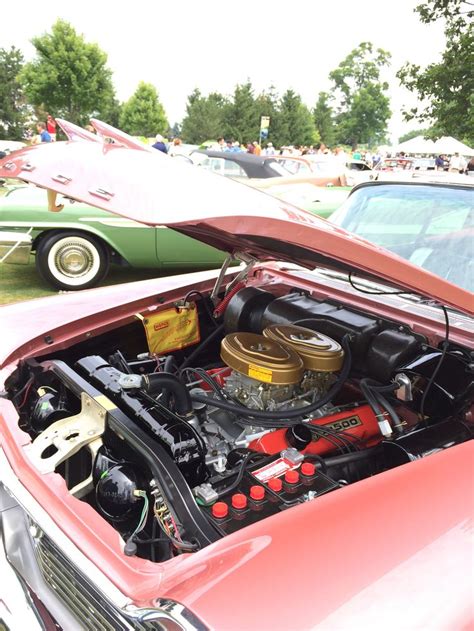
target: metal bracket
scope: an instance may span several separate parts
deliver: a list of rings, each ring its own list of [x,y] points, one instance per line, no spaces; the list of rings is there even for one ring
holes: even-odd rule
[[[41,473],[47,473],[54,472],[58,466],[87,445],[93,453],[98,447],[97,442],[105,431],[105,424],[107,411],[102,405],[85,393],[81,393],[82,410],[79,414],[66,418],[58,420],[45,430],[29,445],[25,446],[25,451],[32,462]],[[75,488],[83,485],[85,481]],[[92,447],[93,442],[97,443]]]
[[[399,387],[395,393],[398,399],[402,401],[413,401],[412,385],[411,381],[407,375],[403,373],[400,373],[395,376],[395,382]]]
[[[94,196],[98,197],[104,200],[109,201],[114,195],[113,193],[106,190],[102,188],[98,188],[94,190],[89,190],[89,193]]]
[[[68,183],[72,181],[72,178],[65,176],[61,174],[57,174],[56,176],[52,176],[52,180],[57,182],[61,184],[67,185]]]

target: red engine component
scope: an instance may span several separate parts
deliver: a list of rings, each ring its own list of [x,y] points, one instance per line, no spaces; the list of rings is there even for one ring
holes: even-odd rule
[[[332,429],[349,437],[353,436],[366,446],[378,442],[377,439],[381,439],[379,427],[374,413],[369,405],[364,405],[345,411],[336,413],[313,420],[312,424]],[[250,449],[270,454],[277,454],[290,446],[286,438],[287,429],[278,429],[265,435],[249,444]],[[313,440],[302,452],[321,455],[336,450],[334,442],[314,435]]]

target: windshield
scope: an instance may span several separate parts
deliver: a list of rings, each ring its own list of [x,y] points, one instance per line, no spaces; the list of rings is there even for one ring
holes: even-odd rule
[[[331,218],[332,222],[377,244],[383,246],[413,263],[465,289],[474,291],[474,188],[404,184],[383,186],[379,185],[361,188],[353,193]]]

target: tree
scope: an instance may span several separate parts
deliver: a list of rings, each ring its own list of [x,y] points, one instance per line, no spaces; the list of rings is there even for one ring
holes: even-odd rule
[[[432,131],[426,128],[421,128],[423,129],[417,129],[406,133],[399,137],[398,142],[402,143],[422,135],[425,139],[426,138],[430,137],[430,132]]]
[[[237,84],[234,91],[233,100],[226,105],[224,113],[224,133],[227,138],[247,143],[259,139],[260,121],[252,86],[250,80],[243,84]]]
[[[461,139],[470,144],[474,144],[474,63],[473,56],[474,44],[473,3],[460,0],[430,0],[416,8],[422,22],[428,24],[440,19],[445,19],[446,23],[445,29],[446,45],[440,61],[429,65],[423,69],[415,64],[407,63],[398,71],[397,76],[402,84],[411,91],[417,92],[424,105],[404,111],[405,119],[432,123],[434,136],[451,135]]]
[[[111,71],[106,67],[107,55],[94,43],[87,43],[82,35],[77,34],[74,27],[59,18],[52,28],[52,32],[35,38],[31,41],[36,50],[36,58],[25,66],[19,77],[30,103],[36,106],[42,106],[54,116],[60,116],[79,124],[85,124],[91,116],[96,116],[112,107],[114,96]]]
[[[164,109],[159,99],[156,89],[151,83],[140,82],[135,92],[129,100],[122,105],[120,116],[120,128],[124,131],[132,135],[150,137],[160,134],[166,134],[168,127],[168,123]]]
[[[116,98],[112,97],[109,101],[106,102],[98,112],[96,117],[100,120],[109,124],[114,127],[118,128],[120,124],[120,118],[122,106]]]
[[[391,114],[388,96],[384,93],[388,88],[388,84],[380,79],[381,70],[389,65],[390,53],[379,48],[374,49],[373,44],[369,42],[363,42],[350,53],[329,76],[334,83],[335,93],[339,103],[336,119],[337,128],[336,135],[338,142],[354,145],[361,143],[375,144],[384,141],[387,131],[387,124]]]
[[[332,146],[335,142],[334,111],[330,104],[330,95],[325,92],[320,92],[315,106],[313,110],[313,117],[316,129],[321,139],[327,146]]]
[[[24,137],[26,112],[22,89],[17,77],[23,65],[23,56],[20,50],[13,47],[10,50],[0,49],[0,139],[20,140]]]
[[[167,133],[167,137],[170,138],[180,138],[182,133],[181,126],[178,122],[176,122],[171,126],[170,126]]]
[[[309,145],[313,144],[319,140],[319,136],[316,130],[313,118],[309,110],[302,102],[300,96],[290,89],[283,94],[280,103],[280,111],[281,123],[280,134],[278,141],[278,145]]]
[[[219,93],[212,93],[205,98],[197,88],[188,97],[188,102],[186,106],[186,115],[182,122],[181,133],[183,141],[192,144],[199,144],[207,140],[216,139],[223,135],[225,98]]]
[[[384,95],[381,84],[371,83],[356,92],[353,96],[348,110],[338,117],[338,129],[337,134],[339,142],[353,146],[362,143],[372,146],[385,142],[387,130],[387,123],[391,115],[388,96]]]

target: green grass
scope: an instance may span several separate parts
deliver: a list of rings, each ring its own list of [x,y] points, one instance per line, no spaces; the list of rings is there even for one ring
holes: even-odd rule
[[[57,294],[58,292],[47,285],[39,276],[36,271],[34,263],[34,258],[32,255],[30,264],[26,265],[0,264],[0,304],[6,304]],[[153,278],[162,275],[156,270],[137,270],[126,268],[112,267],[106,278],[99,286],[103,286],[123,283]]]

